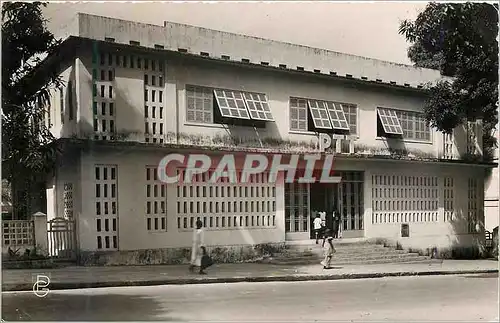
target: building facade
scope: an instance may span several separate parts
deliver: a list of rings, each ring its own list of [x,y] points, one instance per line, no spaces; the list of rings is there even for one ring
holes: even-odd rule
[[[343,239],[358,240],[380,238],[396,240],[406,247],[418,248],[470,246],[484,239],[484,170],[493,165],[482,162],[481,121],[470,122],[447,136],[428,127],[422,115],[426,92],[421,84],[441,78],[439,72],[301,46],[172,23],[156,26],[83,14],[79,14],[70,27],[60,50],[45,61],[45,68],[59,68],[66,87],[54,91],[51,109],[45,120],[65,151],[47,188],[48,218],[65,217],[76,221],[79,248],[83,253],[185,248],[190,245],[193,225],[198,217],[206,226],[206,243],[211,246],[246,246],[310,239],[311,212],[338,209],[342,217]],[[271,183],[263,176],[255,176],[249,184],[207,183],[207,175],[200,175],[190,184],[165,184],[158,180],[156,169],[161,159],[170,152],[188,155],[194,152],[209,154],[215,160],[226,154],[234,154],[238,171],[247,152],[283,154],[285,160],[294,154],[315,153],[323,157],[335,152],[334,171],[342,180],[332,184]],[[318,133],[334,134],[333,147],[324,153],[318,150]],[[183,173],[182,165],[175,172]]]

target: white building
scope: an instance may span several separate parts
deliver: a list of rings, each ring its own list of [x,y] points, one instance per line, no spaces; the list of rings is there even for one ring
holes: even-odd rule
[[[126,256],[133,263],[146,256],[161,262],[177,257],[178,249],[190,246],[192,225],[198,217],[205,223],[207,245],[234,249],[240,257],[251,245],[310,239],[310,210],[325,210],[336,206],[342,213],[343,239],[385,238],[399,241],[403,246],[415,248],[471,246],[484,239],[484,173],[492,164],[480,162],[482,151],[480,121],[456,129],[453,135],[444,135],[429,128],[421,115],[426,93],[420,84],[440,79],[440,72],[313,48],[173,23],[158,26],[83,14],[78,14],[58,52],[47,59],[42,69],[59,71],[67,86],[56,92],[47,121],[66,152],[47,188],[48,217],[73,217],[77,224],[79,250],[90,256],[106,251],[106,262],[119,262]],[[261,176],[248,185],[207,184],[204,176],[192,185],[163,184],[156,179],[156,167],[165,154],[203,152],[216,156],[231,152],[239,162],[248,151],[291,154],[299,152],[318,152],[317,139],[320,132],[342,135],[336,144],[335,169],[343,180],[336,184],[301,184],[267,183]],[[272,118],[243,117],[251,114],[253,102],[267,103]],[[348,130],[342,130],[330,116],[312,117],[318,112],[326,112],[327,107],[338,110],[337,119],[347,118]],[[224,117],[224,99],[239,105],[238,118]]]

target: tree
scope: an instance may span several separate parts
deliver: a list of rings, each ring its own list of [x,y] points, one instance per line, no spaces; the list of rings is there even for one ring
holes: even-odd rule
[[[46,27],[46,22],[42,14],[42,9],[46,4],[38,2],[29,3],[17,2],[3,2],[2,7],[2,175],[11,185],[13,199],[14,215],[17,218],[27,217],[36,198],[33,193],[45,180],[45,176],[54,166],[56,150],[51,143],[54,139],[47,126],[43,121],[50,106],[50,89],[61,86],[61,82],[55,72],[46,75],[43,82],[35,82],[32,76],[43,55],[55,49],[59,42]]]
[[[498,120],[498,6],[485,3],[429,3],[423,12],[418,15],[415,21],[404,20],[400,25],[399,33],[404,35],[411,45],[408,50],[408,56],[415,66],[440,70],[442,75],[451,77],[451,80],[442,80],[432,85],[428,85],[430,95],[424,107],[426,118],[430,125],[443,132],[450,133],[456,127],[462,124],[467,120],[483,119],[484,125],[484,131],[483,142],[486,155],[495,147],[496,141],[492,134]]]

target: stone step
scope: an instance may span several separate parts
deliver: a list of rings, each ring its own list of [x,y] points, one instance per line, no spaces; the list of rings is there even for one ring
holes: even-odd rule
[[[368,259],[364,258],[342,259],[332,259],[332,265],[339,265],[362,264],[372,264],[395,263],[408,263],[433,262],[429,257],[421,256],[405,256],[407,257],[391,258],[378,258]],[[308,259],[271,259],[260,261],[265,263],[277,265],[304,265],[319,264],[322,259],[314,259],[310,258]]]
[[[360,251],[379,250],[383,250],[388,248],[390,247],[385,247],[382,245],[359,245],[353,246],[335,245],[334,243],[334,247],[338,250],[344,250],[349,252]],[[284,250],[303,251],[321,249],[322,249],[321,243],[317,245],[305,246],[294,246],[288,247]],[[389,248],[392,249],[396,249],[394,248]]]
[[[404,253],[406,254],[398,254],[376,255],[359,255],[353,256],[341,255],[335,254],[332,259],[341,261],[346,260],[350,261],[351,260],[362,260],[385,259],[396,259],[416,257],[420,255],[417,254]],[[322,256],[311,256],[293,257],[289,257],[282,255],[278,255],[280,256],[272,257],[273,260],[282,261],[305,261],[321,259],[324,257]]]
[[[336,247],[336,254],[345,254],[349,255],[366,254],[403,254],[408,253],[408,251],[402,250],[398,250],[390,248],[379,249],[369,250],[360,250],[350,251],[338,249]],[[298,256],[302,255],[317,254],[315,255],[323,254],[324,250],[319,247],[318,249],[306,251],[290,251],[288,250],[282,253],[288,255],[298,255]]]

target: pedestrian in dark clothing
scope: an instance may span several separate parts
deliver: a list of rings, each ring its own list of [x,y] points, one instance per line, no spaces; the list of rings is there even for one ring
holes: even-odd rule
[[[333,227],[333,238],[337,239],[339,238],[340,220],[340,215],[338,211],[336,211],[334,212]]]

